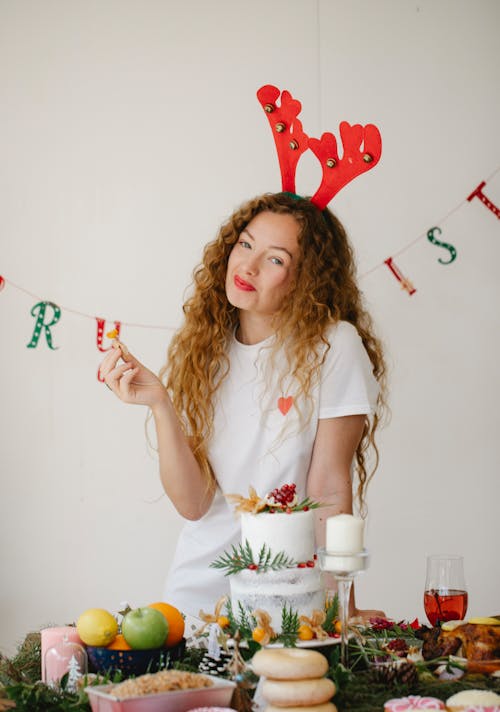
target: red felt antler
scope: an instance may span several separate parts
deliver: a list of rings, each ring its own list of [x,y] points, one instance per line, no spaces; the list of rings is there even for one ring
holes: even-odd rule
[[[298,161],[303,152],[308,149],[308,136],[302,131],[302,124],[297,117],[301,110],[301,103],[293,98],[290,93],[286,90],[281,93],[278,88],[271,85],[267,85],[260,88],[257,93],[258,99],[265,111],[270,125],[272,129],[279,161],[282,178],[282,190],[295,193],[295,174]],[[281,103],[278,107],[276,103],[281,94]]]
[[[336,140],[332,133],[324,133],[320,139],[309,138],[309,146],[321,163],[323,173],[320,187],[310,201],[323,210],[334,196],[348,183],[356,177],[369,170],[377,164],[381,155],[381,137],[378,128],[371,124],[365,126],[357,125],[352,126],[347,122],[340,122],[340,132],[343,148],[343,158],[339,159]]]
[[[381,154],[381,137],[378,128],[374,124],[352,126],[346,122],[340,123],[340,133],[343,149],[343,157],[339,159],[336,139],[332,133],[324,133],[320,139],[310,138],[304,133],[298,116],[301,110],[301,103],[293,98],[287,90],[281,92],[277,87],[267,85],[260,88],[257,93],[258,99],[265,111],[272,129],[278,155],[282,179],[282,190],[295,193],[295,177],[297,164],[301,155],[309,148],[320,161],[322,168],[322,178],[321,185],[310,201],[323,210],[334,196],[351,180],[374,167],[379,161]],[[277,106],[276,102],[281,93],[281,105]]]

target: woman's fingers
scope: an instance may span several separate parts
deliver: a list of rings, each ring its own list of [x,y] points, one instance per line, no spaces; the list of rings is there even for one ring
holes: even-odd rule
[[[131,379],[128,375],[125,379],[125,375],[133,371],[137,374],[138,368],[131,368],[130,363],[122,363],[109,370],[106,374],[103,374],[106,384],[119,395],[123,395],[119,392],[121,388],[123,382],[129,387]]]

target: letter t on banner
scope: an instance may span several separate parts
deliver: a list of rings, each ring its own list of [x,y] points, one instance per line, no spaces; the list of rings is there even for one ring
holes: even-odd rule
[[[500,219],[500,209],[493,204],[484,194],[481,189],[487,184],[484,180],[468,197],[467,199],[470,203],[474,197],[478,197],[485,206],[490,210],[491,210],[496,217]]]

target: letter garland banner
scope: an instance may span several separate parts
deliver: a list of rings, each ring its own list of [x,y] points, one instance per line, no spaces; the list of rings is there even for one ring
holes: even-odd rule
[[[173,331],[174,327],[141,323],[124,322],[120,320],[109,320],[62,306],[58,305],[51,301],[43,300],[37,295],[11,281],[4,276],[0,274],[0,292],[8,285],[34,298],[36,302],[30,312],[35,321],[31,338],[27,344],[27,348],[36,349],[43,335],[42,341],[51,350],[55,350],[60,347],[54,344],[53,333],[62,316],[63,311],[75,314],[96,321],[96,348],[103,353],[110,349],[111,345],[104,345],[104,333],[110,338],[119,337],[121,328],[125,326],[160,330]],[[416,293],[417,289],[395,261],[395,257],[405,252],[424,237],[433,245],[447,251],[447,260],[440,256],[437,261],[443,265],[449,265],[457,259],[457,250],[454,245],[435,236],[442,235],[441,225],[467,202],[471,203],[476,198],[500,220],[500,210],[482,190],[500,170],[499,166],[487,180],[483,181],[471,192],[469,196],[452,210],[434,226],[392,255],[360,276],[363,278],[385,265],[402,288],[410,297]],[[114,326],[111,332],[106,332],[106,321],[112,321]],[[102,380],[98,373],[98,380]]]

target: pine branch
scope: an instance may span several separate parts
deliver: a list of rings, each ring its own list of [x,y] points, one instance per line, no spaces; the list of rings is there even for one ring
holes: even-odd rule
[[[272,552],[265,543],[259,551],[257,562],[254,557],[249,541],[245,539],[245,543],[237,546],[233,545],[230,553],[224,551],[223,555],[211,563],[209,567],[220,569],[226,569],[225,576],[237,573],[246,569],[250,568],[260,573],[270,570],[280,570],[286,568],[293,568],[297,563],[292,559],[283,551],[273,556]]]
[[[329,598],[326,603],[326,607],[325,612],[326,616],[325,621],[323,625],[324,630],[329,633],[334,631],[334,626],[335,622],[339,617],[339,606],[338,595],[336,592],[333,597]]]
[[[296,566],[296,562],[287,555],[286,552],[280,552],[274,556],[274,557],[269,563],[265,570],[271,569],[275,571],[280,570],[284,568],[292,568]]]
[[[322,503],[317,502],[307,497],[295,505],[292,509],[292,511],[302,511],[306,506],[309,510],[318,508],[322,506]]]
[[[282,610],[281,632],[277,639],[284,644],[285,647],[294,647],[297,641],[300,622],[298,612],[291,608],[291,605],[288,609],[285,603]]]
[[[236,573],[237,573],[245,569],[254,564],[253,553],[247,539],[244,545],[238,543],[238,546],[232,545],[231,552],[225,552],[217,559],[209,564],[210,568],[227,569],[225,576]]]

